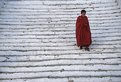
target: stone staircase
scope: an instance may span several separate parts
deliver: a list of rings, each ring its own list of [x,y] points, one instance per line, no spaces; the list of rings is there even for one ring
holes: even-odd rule
[[[4,5],[0,10],[0,82],[72,82],[87,82],[121,82],[121,12],[115,0],[7,0]],[[93,44],[90,47],[91,51],[89,52],[84,50],[80,50],[76,45],[75,32],[75,25],[76,19],[82,9],[85,9],[89,18],[91,28]]]

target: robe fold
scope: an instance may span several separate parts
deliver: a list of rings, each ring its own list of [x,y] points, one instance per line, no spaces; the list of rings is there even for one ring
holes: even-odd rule
[[[76,23],[76,39],[78,48],[80,46],[87,46],[91,45],[92,41],[91,37],[91,33],[89,23],[87,16],[78,16]]]

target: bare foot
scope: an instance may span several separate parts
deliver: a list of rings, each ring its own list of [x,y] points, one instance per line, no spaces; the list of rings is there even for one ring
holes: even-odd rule
[[[87,46],[85,49],[86,51],[90,51],[90,50]]]
[[[80,46],[80,49],[82,49],[82,46]]]

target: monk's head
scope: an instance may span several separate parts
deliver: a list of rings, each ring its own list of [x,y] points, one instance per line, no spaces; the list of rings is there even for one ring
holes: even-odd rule
[[[81,15],[84,16],[86,15],[86,11],[85,10],[81,10]]]

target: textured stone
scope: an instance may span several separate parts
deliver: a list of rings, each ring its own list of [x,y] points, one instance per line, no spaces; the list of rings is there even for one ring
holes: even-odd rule
[[[0,16],[0,82],[73,82],[121,82],[121,24],[121,16],[119,6],[115,0],[7,0],[4,5],[0,10],[1,11]],[[84,50],[80,50],[76,45],[75,32],[75,25],[76,19],[82,9],[85,9],[89,18],[91,29],[93,42],[90,48],[90,52]]]

